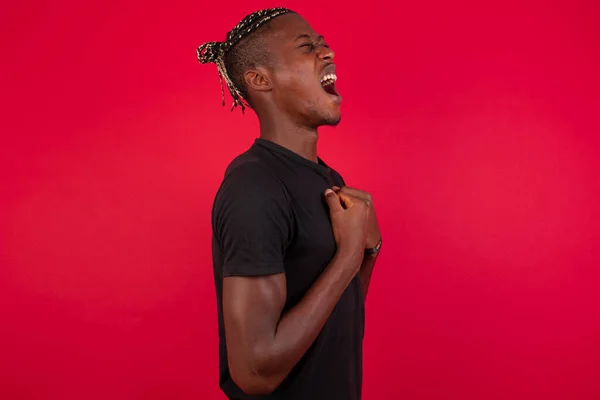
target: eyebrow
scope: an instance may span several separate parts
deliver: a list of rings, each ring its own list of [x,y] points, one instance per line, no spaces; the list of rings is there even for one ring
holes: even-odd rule
[[[300,40],[298,39],[305,38],[312,39],[312,37],[310,35],[306,34],[302,34],[297,37],[296,37],[295,41]],[[323,40],[324,40],[324,37],[321,35],[319,35],[316,39],[316,41]]]

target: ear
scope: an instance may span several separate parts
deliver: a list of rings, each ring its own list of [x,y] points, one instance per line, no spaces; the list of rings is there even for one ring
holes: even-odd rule
[[[272,85],[268,75],[268,70],[261,68],[254,68],[256,69],[251,69],[245,72],[244,76],[247,86],[252,89],[258,91],[268,91],[272,89]]]

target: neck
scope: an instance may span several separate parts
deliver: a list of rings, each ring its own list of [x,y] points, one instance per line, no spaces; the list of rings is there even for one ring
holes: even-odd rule
[[[308,128],[299,126],[290,121],[283,118],[260,118],[260,138],[269,140],[292,151],[309,160],[314,162],[318,162],[317,155],[317,149],[318,133],[316,128]]]

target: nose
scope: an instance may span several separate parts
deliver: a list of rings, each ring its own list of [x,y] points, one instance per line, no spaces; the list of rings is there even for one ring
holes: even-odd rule
[[[335,55],[334,51],[330,48],[328,47],[322,46],[320,51],[319,54],[319,58],[324,61],[328,61],[330,62],[334,60]]]

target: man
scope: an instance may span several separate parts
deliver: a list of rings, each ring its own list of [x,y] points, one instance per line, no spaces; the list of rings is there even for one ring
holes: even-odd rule
[[[317,156],[318,126],[339,124],[341,99],[335,87],[336,75],[333,52],[307,22],[294,12],[283,8],[257,11],[246,17],[229,33],[225,42],[208,42],[197,49],[201,63],[215,63],[234,100],[233,107],[252,108],[260,120],[260,136],[250,148],[231,162],[215,198],[212,214],[214,275],[217,295],[220,348],[220,386],[229,399],[350,399],[360,399],[362,379],[362,342],[364,330],[364,300],[381,241],[372,201],[367,193],[346,186],[341,176]]]

